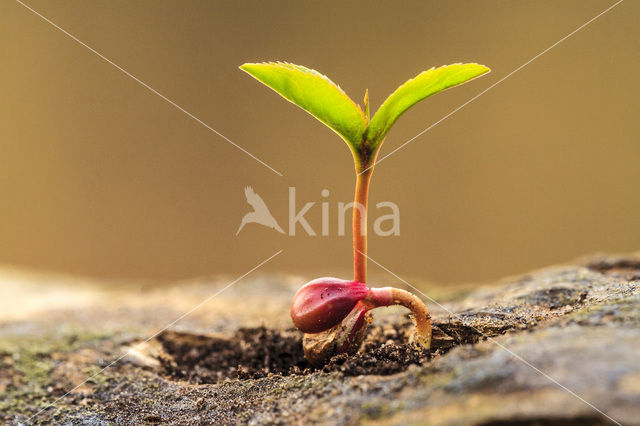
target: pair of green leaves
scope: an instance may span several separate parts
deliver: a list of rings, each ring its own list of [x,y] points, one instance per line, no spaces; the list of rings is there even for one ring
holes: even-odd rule
[[[486,66],[473,63],[448,65],[424,71],[401,86],[385,100],[373,117],[369,119],[368,95],[365,95],[364,111],[337,85],[325,76],[312,69],[288,63],[273,62],[269,63],[244,63],[240,68],[290,101],[308,112],[333,130],[347,142],[356,158],[364,151],[369,155],[377,150],[395,121],[412,106],[424,99],[438,92],[463,83],[490,71]]]

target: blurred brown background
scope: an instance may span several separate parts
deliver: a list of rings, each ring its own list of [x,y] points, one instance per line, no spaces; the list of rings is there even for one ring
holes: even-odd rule
[[[26,3],[284,174],[280,178],[14,1],[0,2],[0,263],[99,276],[168,280],[218,272],[241,274],[282,247],[285,251],[264,270],[334,275],[351,267],[351,238],[336,236],[337,201],[351,201],[354,181],[351,158],[343,142],[325,127],[236,68],[245,61],[284,60],[308,66],[327,74],[358,102],[369,87],[373,111],[398,85],[428,67],[471,60],[491,66],[492,74],[424,101],[400,119],[390,134],[380,155],[386,154],[611,5],[614,1],[436,1],[392,2],[50,1],[30,0]],[[486,281],[596,251],[636,251],[640,234],[638,87],[640,3],[627,0],[379,165],[373,178],[371,202],[394,201],[401,209],[401,236],[385,238],[370,236],[370,255],[401,276],[444,282]],[[234,236],[243,215],[249,211],[242,189],[249,184],[256,189],[284,228],[288,220],[288,186],[297,186],[298,204],[316,201],[307,219],[319,233],[321,189],[331,190],[331,237],[286,236],[253,224]]]

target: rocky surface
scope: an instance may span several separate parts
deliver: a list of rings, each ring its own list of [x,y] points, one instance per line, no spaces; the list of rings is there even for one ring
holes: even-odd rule
[[[88,283],[84,279],[0,270],[0,423],[142,424],[146,423],[215,424],[351,424],[516,425],[559,424],[565,425],[640,424],[640,254],[584,259],[572,264],[548,268],[482,288],[450,291],[434,286],[419,286],[432,310],[435,327],[433,352],[419,353],[404,344],[412,326],[402,309],[379,310],[362,352],[353,357],[336,357],[323,369],[313,369],[300,357],[300,334],[289,328],[288,305],[303,277],[251,276],[222,291],[234,278],[203,279],[160,288],[118,283]],[[186,317],[180,316],[209,299]]]

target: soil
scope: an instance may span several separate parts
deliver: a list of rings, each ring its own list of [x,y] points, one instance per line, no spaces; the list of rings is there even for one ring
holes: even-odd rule
[[[301,343],[301,335],[293,330],[278,331],[262,327],[255,328],[240,328],[229,338],[198,335],[170,331],[162,333],[158,338],[166,352],[159,357],[165,375],[170,378],[184,380],[196,384],[220,383],[227,379],[257,379],[273,374],[283,375],[298,374],[311,369],[304,356]]]
[[[275,375],[283,376],[312,374],[318,370],[326,373],[339,372],[346,376],[377,375],[381,376],[394,374],[404,371],[411,365],[422,365],[459,345],[476,343],[487,337],[503,333],[512,327],[504,327],[482,333],[474,327],[452,322],[434,322],[431,351],[425,350],[407,343],[414,326],[408,315],[406,321],[381,325],[370,326],[360,351],[352,356],[341,354],[333,357],[322,367],[317,368],[307,363],[302,348],[302,333],[293,328],[284,330],[269,329],[264,326],[252,328],[241,328],[228,337],[222,336],[212,336],[172,331],[166,331],[157,337],[164,351],[157,358],[163,367],[163,375],[169,379],[182,380],[195,384],[215,384],[230,379],[249,380]]]
[[[257,379],[273,375],[307,375],[319,371],[327,373],[337,371],[347,376],[374,375],[389,375],[404,371],[411,365],[420,365],[432,358],[430,352],[406,343],[412,324],[408,322],[403,324],[389,324],[385,326],[371,327],[361,351],[354,356],[338,355],[332,358],[321,368],[312,367],[304,357],[302,346],[302,334],[294,329],[280,331],[263,327],[238,329],[230,338],[167,331],[158,336],[164,351],[158,358],[162,365],[164,376],[177,380],[185,380],[194,384],[207,384],[220,383],[228,379]],[[433,353],[444,353],[444,350],[438,350]]]

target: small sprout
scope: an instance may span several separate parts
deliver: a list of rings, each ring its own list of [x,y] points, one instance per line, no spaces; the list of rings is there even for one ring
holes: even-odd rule
[[[389,287],[379,288],[369,288],[363,283],[332,278],[320,278],[307,283],[295,294],[291,307],[291,315],[294,325],[306,335],[303,344],[306,358],[314,365],[320,365],[332,356],[341,353],[355,353],[359,349],[366,331],[366,326],[370,321],[369,311],[375,308],[396,305],[405,306],[413,312],[416,325],[416,332],[412,338],[412,342],[426,349],[430,348],[431,332],[430,315],[425,305],[414,295],[406,291]]]
[[[416,330],[410,342],[428,350],[431,343],[431,326],[429,313],[423,302],[416,296],[406,291],[389,287],[369,289],[366,284],[367,244],[366,222],[369,186],[377,156],[389,130],[401,115],[418,102],[436,93],[478,77],[490,71],[486,66],[474,63],[448,65],[424,71],[401,86],[387,98],[371,119],[368,91],[366,90],[363,109],[346,95],[342,89],[325,76],[314,70],[290,63],[272,62],[243,64],[240,68],[313,116],[337,133],[348,145],[354,160],[356,180],[353,215],[353,243],[354,281],[329,278],[316,279],[303,286],[294,297],[291,308],[291,317],[296,327],[304,333],[303,345],[306,358],[314,365],[320,366],[333,356],[341,353],[354,354],[360,347],[372,317],[371,309],[398,304],[407,307],[414,315]]]

